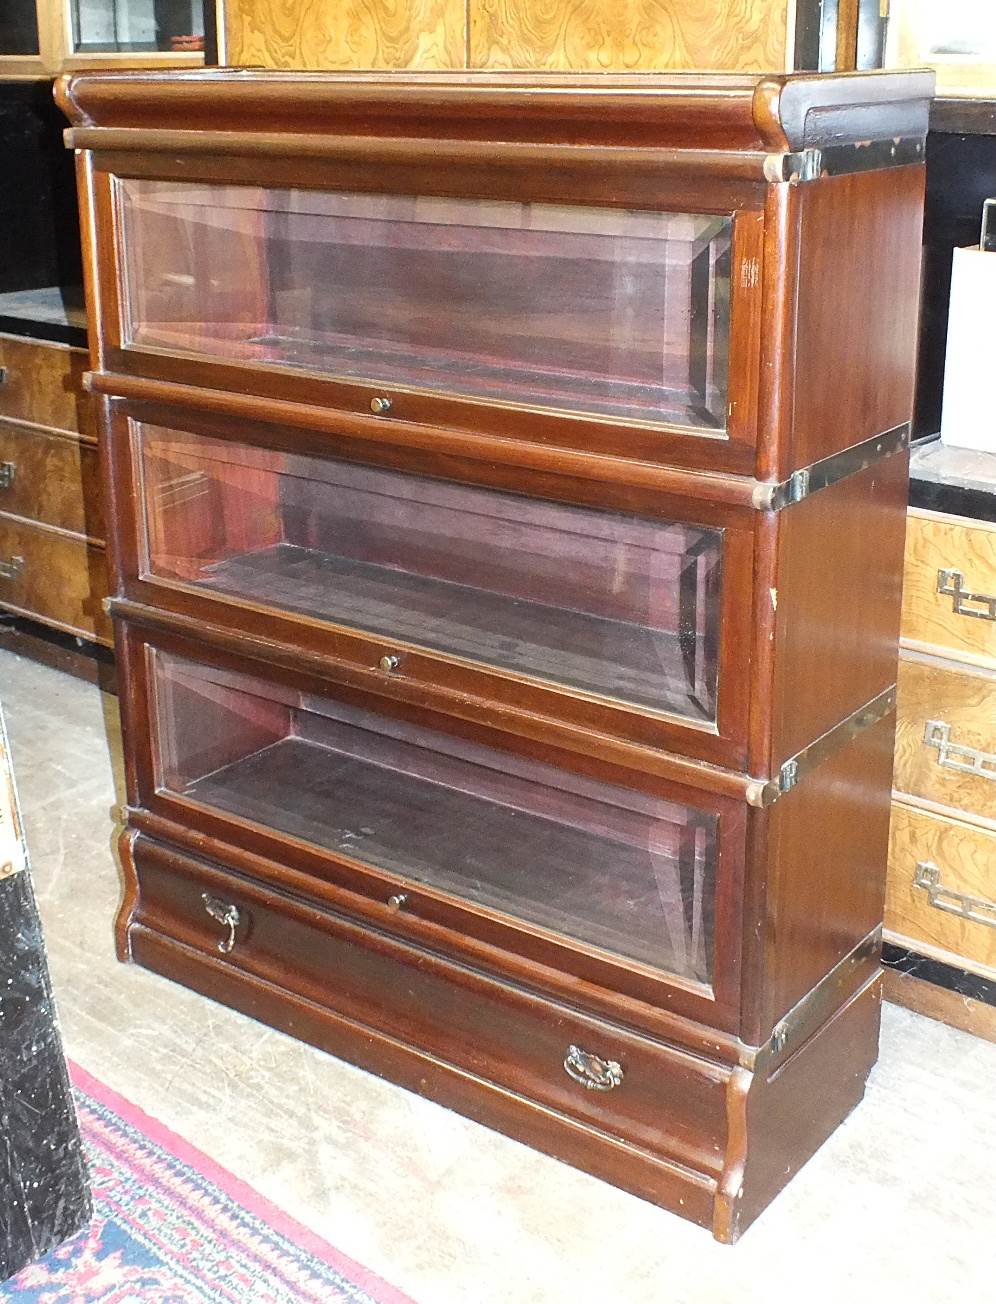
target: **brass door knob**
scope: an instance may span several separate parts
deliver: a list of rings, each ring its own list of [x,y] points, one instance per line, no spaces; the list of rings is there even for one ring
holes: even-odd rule
[[[400,656],[393,655],[385,655],[381,657],[378,663],[380,669],[386,673],[390,673],[397,669],[400,664]]]
[[[370,400],[370,410],[376,415],[381,415],[385,414],[390,410],[392,403],[389,398],[377,396]]]

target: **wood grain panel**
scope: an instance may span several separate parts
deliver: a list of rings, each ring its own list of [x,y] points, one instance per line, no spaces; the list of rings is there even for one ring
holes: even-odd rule
[[[952,744],[996,754],[996,673],[967,668],[961,670],[948,663],[908,654],[900,659],[898,682],[898,715],[894,788],[903,792],[975,815],[996,819],[996,766],[989,777],[942,765],[939,748],[924,741],[928,720],[948,725]],[[956,755],[951,758],[962,764],[972,763]]]
[[[64,435],[52,434],[7,424],[0,420],[0,510],[99,540],[102,536],[97,451],[95,447]]]
[[[910,511],[907,527],[901,638],[904,646],[996,669],[996,620],[957,613],[953,597],[937,592],[939,571],[954,569],[962,574],[965,590],[996,598],[996,525],[983,522],[969,523],[961,518],[944,516],[936,513]],[[973,610],[986,610],[980,603],[970,603]]]
[[[961,821],[947,820],[893,801],[885,917],[885,926],[890,932],[913,943],[924,942],[943,954],[947,962],[959,966],[962,960],[991,969],[996,968],[996,929],[987,924],[966,919],[932,905],[926,889],[913,886],[917,862],[930,862],[940,867],[942,887],[992,902],[996,896],[996,834]]]
[[[89,639],[111,644],[113,639],[110,623],[100,606],[107,593],[106,561],[103,550],[88,545],[85,540],[0,514],[0,562],[14,573],[0,576],[0,606]]]
[[[465,66],[465,0],[405,0],[387,5],[372,0],[230,0],[225,4],[228,63],[239,65],[304,69],[444,69]]]
[[[91,400],[82,392],[81,379],[88,366],[87,354],[83,350],[7,336],[0,335],[0,367],[7,370],[0,380],[0,415],[61,430],[89,432],[92,419],[86,410]]]
[[[709,69],[743,71],[777,70],[786,68],[787,0],[723,0],[705,5],[700,0],[470,0],[470,67],[608,71]]]

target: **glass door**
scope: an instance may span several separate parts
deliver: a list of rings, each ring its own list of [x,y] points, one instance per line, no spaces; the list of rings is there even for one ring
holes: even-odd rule
[[[120,178],[117,183],[125,278],[123,343],[126,347],[292,369],[372,387],[465,398],[480,403],[719,434],[726,430],[732,217],[401,195],[338,193]]]
[[[346,627],[523,677],[716,729],[722,616],[724,530],[540,499],[386,469],[133,423],[145,524],[144,574],[235,603]]]
[[[213,813],[321,849],[384,874],[382,901],[405,885],[482,908],[514,931],[507,936],[513,950],[515,927],[707,986],[713,979],[718,852],[718,814],[601,781],[328,696],[308,693],[160,650],[150,650],[159,790]]]
[[[204,50],[204,15],[203,0],[71,0],[72,52],[78,56],[112,54],[135,54],[159,52],[196,52]]]

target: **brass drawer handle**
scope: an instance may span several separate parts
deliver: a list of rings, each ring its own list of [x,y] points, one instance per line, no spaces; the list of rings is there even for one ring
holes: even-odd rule
[[[938,765],[965,773],[977,775],[996,781],[996,753],[987,753],[981,750],[950,742],[950,725],[940,721],[927,721],[925,727],[924,744],[938,749]]]
[[[624,1075],[623,1069],[617,1062],[603,1059],[572,1044],[564,1061],[564,1067],[569,1076],[589,1090],[608,1091],[620,1085]]]
[[[16,469],[16,465],[14,462],[7,461],[0,463],[0,489],[9,489],[12,485],[14,481]]]
[[[0,578],[14,580],[20,577],[24,570],[25,566],[25,559],[21,556],[13,556],[7,561],[0,561]]]
[[[219,941],[217,949],[224,954],[230,954],[234,948],[236,937],[236,930],[241,921],[241,914],[236,906],[208,893],[203,893],[202,898],[207,914],[226,928],[227,932]]]
[[[996,929],[996,901],[990,901],[945,887],[940,883],[941,869],[933,862],[917,862],[914,877],[914,886],[926,890],[932,907]]]
[[[970,592],[964,589],[964,578],[961,572],[955,569],[942,569],[938,571],[937,593],[954,598],[952,608],[955,613],[974,618],[996,621],[996,596],[983,595]],[[984,611],[974,610],[964,605],[969,602],[983,604],[988,608]]]

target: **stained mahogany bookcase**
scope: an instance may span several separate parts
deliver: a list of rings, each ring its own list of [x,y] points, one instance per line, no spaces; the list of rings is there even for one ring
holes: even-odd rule
[[[91,387],[101,401],[128,777],[120,954],[614,1182],[734,1240],[859,1100],[878,1045],[879,948],[889,811],[894,695],[930,76],[922,73],[745,77],[297,74],[232,71],[75,76],[57,88],[80,166],[93,340]]]

